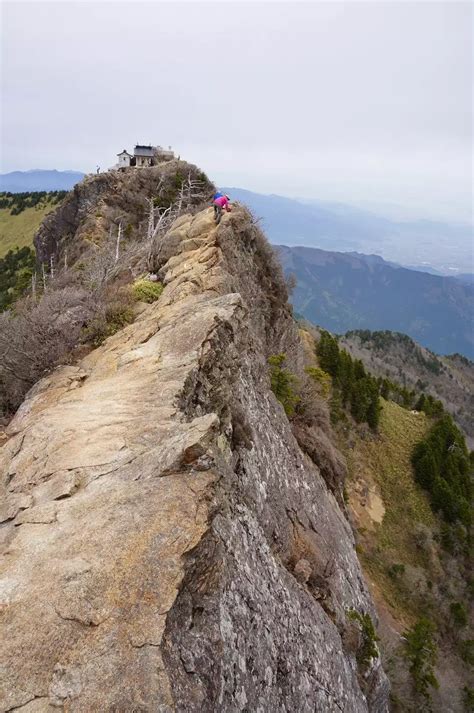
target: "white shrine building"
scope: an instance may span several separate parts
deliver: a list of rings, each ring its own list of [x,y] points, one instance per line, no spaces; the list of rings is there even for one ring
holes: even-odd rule
[[[131,167],[139,168],[152,166],[163,161],[168,161],[174,159],[174,153],[169,146],[168,151],[160,146],[144,145],[137,144],[132,155],[125,149],[121,152],[117,154],[118,158],[118,163],[112,168],[117,169],[123,169]]]

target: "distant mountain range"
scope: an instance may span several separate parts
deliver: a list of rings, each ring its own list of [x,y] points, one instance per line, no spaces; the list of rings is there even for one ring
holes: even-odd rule
[[[264,229],[272,243],[293,246],[301,245],[335,251],[355,251],[360,253],[381,255],[385,260],[434,274],[459,275],[465,283],[474,281],[473,248],[473,233],[471,225],[453,224],[423,220],[415,221],[397,221],[377,215],[369,211],[344,204],[315,201],[300,201],[276,195],[265,195],[239,188],[223,188],[230,194],[232,199],[245,203],[262,220]],[[0,175],[0,191],[18,192],[35,191],[69,190],[85,176],[81,171],[36,170],[17,171]]]
[[[0,174],[0,191],[17,193],[19,192],[42,191],[69,190],[78,182],[82,180],[84,173],[75,171],[64,171],[35,169],[27,171],[16,171],[4,174]]]
[[[389,330],[405,333],[438,354],[460,353],[472,359],[474,355],[474,287],[450,277],[442,277],[389,264],[378,256],[331,252],[313,248],[277,246],[285,272],[294,274],[297,282],[292,298],[295,310],[308,320],[338,334],[356,329]]]
[[[272,243],[294,246],[305,246],[334,251],[355,251],[366,254],[376,253],[386,260],[436,274],[474,273],[473,260],[473,226],[444,223],[424,220],[414,221],[396,221],[376,215],[368,211],[346,205],[320,202],[303,202],[275,195],[264,195],[238,188],[224,188],[233,199],[247,204],[256,217],[262,218],[263,227]]]
[[[279,248],[285,270],[294,273],[298,282],[293,298],[295,309],[309,320],[337,333],[355,329],[392,330],[406,333],[427,347],[441,354],[457,352],[474,358],[472,246],[472,232],[469,226],[453,225],[426,221],[410,222],[396,222],[350,206],[317,202],[305,203],[275,195],[264,195],[237,188],[225,188],[232,198],[248,205],[255,215],[263,219],[263,226],[271,242],[286,244]],[[76,171],[33,170],[0,175],[0,190],[12,192],[71,189],[85,174]],[[443,277],[450,267],[457,266],[459,275]],[[399,263],[410,266],[403,269]]]

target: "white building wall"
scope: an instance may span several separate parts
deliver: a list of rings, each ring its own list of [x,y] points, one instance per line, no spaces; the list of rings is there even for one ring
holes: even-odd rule
[[[122,154],[118,156],[118,166],[121,167],[129,167],[130,165],[130,159],[131,159],[130,155],[126,154]]]

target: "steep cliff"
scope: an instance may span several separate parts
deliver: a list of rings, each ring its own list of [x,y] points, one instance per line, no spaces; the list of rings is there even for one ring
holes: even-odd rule
[[[298,446],[283,408],[270,390],[268,355],[285,352],[296,371],[303,369],[304,349],[287,303],[285,285],[263,237],[245,209],[237,208],[215,229],[211,209],[180,217],[160,243],[155,263],[165,287],[159,300],[143,308],[136,320],[76,364],[58,368],[34,387],[7,429],[7,439],[0,451],[2,502],[2,578],[0,584],[2,618],[0,710],[38,713],[59,708],[69,711],[137,711],[386,712],[389,687],[378,657],[363,657],[364,638],[349,612],[376,616],[355,552],[353,535],[344,510],[316,463]],[[36,242],[51,254],[46,230]]]

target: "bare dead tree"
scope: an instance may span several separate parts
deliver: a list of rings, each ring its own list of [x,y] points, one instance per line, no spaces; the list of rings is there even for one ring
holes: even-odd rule
[[[122,223],[120,220],[118,227],[115,255],[115,263],[117,263],[119,258],[120,245],[122,229]]]
[[[156,189],[157,195],[161,195],[161,192],[164,185],[164,177],[165,176],[161,175]]]
[[[154,231],[155,208],[153,199],[149,198],[151,199],[147,199],[149,207],[148,223],[147,234],[147,239],[148,241],[152,239]]]
[[[297,286],[297,279],[295,274],[293,273],[289,273],[286,278],[286,284],[289,296],[290,295],[294,292],[294,291]]]
[[[172,210],[172,206],[167,207],[159,216],[157,224],[151,236],[152,240],[158,233],[165,231],[174,219],[174,213]]]
[[[162,238],[177,218],[181,215],[190,211],[197,205],[201,204],[207,200],[207,190],[205,185],[201,180],[193,178],[190,171],[187,177],[182,183],[180,187],[175,201],[166,207],[158,205],[154,209],[154,215],[155,223],[153,231],[150,239],[150,231],[147,232],[147,249],[146,264],[148,270],[153,269],[153,259]],[[158,203],[161,196],[156,197]]]

